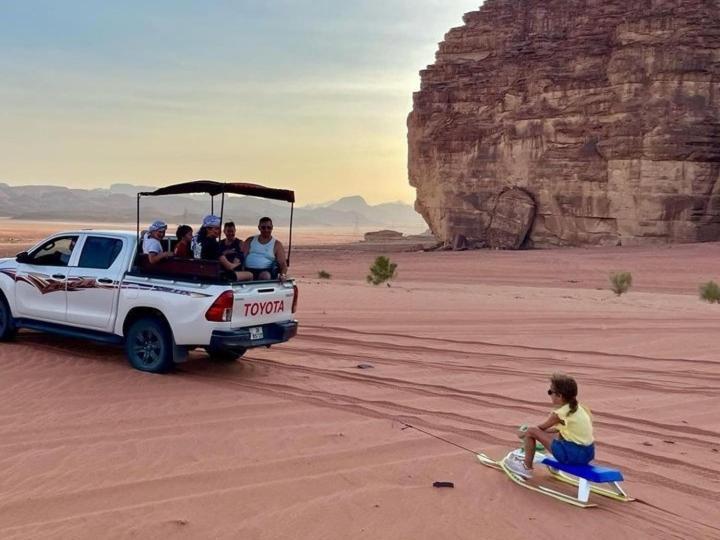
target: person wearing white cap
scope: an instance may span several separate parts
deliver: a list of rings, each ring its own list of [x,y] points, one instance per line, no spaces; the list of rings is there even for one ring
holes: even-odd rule
[[[155,264],[163,260],[175,255],[171,252],[167,252],[163,250],[161,242],[165,235],[167,228],[167,224],[160,220],[156,220],[148,227],[148,231],[143,240],[142,247],[143,253],[148,254],[148,259],[151,264]]]
[[[221,267],[237,281],[245,281],[253,279],[252,273],[241,270],[242,265],[235,262],[229,261],[223,252],[219,242],[221,220],[218,216],[212,215],[208,215],[203,219],[202,226],[197,235],[195,244],[198,249],[194,250],[199,256],[200,259],[213,260],[219,261]]]

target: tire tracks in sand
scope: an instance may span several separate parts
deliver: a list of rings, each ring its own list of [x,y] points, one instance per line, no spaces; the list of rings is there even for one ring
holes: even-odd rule
[[[386,400],[371,400],[345,394],[339,394],[323,390],[311,390],[289,384],[235,380],[229,379],[225,376],[183,369],[183,372],[203,383],[225,388],[240,388],[271,395],[292,401],[300,401],[324,407],[329,407],[366,416],[411,424],[433,431],[455,434],[470,439],[507,447],[517,446],[516,440],[492,432],[509,433],[508,426],[491,422],[449,411],[424,409]],[[705,476],[719,474],[714,469],[698,467],[693,464],[670,458],[664,458],[645,452],[613,445],[607,447],[626,457],[631,457],[641,462],[652,463],[668,466],[680,467],[688,473]],[[632,470],[635,477],[651,483],[655,483],[691,495],[720,501],[720,493],[659,475],[645,472],[640,468]],[[447,425],[450,421],[455,425]],[[436,420],[446,421],[441,423]]]

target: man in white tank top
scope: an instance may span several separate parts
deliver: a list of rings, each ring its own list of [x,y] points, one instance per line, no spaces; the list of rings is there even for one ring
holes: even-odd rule
[[[269,217],[262,217],[259,222],[258,228],[260,235],[250,237],[243,243],[244,261],[245,269],[253,274],[255,280],[269,280],[274,278],[274,271],[278,272],[277,278],[281,281],[285,279],[287,271],[287,262],[284,248],[281,242],[272,237],[273,223]]]

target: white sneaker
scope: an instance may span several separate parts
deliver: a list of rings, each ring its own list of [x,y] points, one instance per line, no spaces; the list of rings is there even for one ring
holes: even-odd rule
[[[517,475],[526,478],[532,478],[533,470],[526,468],[523,462],[515,459],[509,459],[504,462],[506,467],[512,472]]]

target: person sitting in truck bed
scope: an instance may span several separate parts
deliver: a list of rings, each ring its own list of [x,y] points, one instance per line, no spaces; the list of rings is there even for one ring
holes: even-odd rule
[[[142,249],[143,253],[148,255],[148,260],[152,265],[174,256],[174,252],[168,252],[164,251],[161,243],[164,238],[167,228],[167,224],[160,220],[156,220],[148,227],[148,231],[145,236],[142,243]]]
[[[225,238],[220,241],[221,250],[226,257],[231,263],[242,264],[244,260],[244,254],[242,249],[243,243],[241,240],[236,237],[236,227],[233,221],[229,221],[224,224],[223,230]]]
[[[221,220],[218,216],[212,215],[207,215],[203,220],[203,224],[196,237],[194,254],[196,258],[208,260],[217,260],[228,276],[238,281],[247,281],[253,279],[253,273],[242,271],[242,265],[236,262],[232,262],[224,255],[219,242]]]
[[[187,225],[181,225],[177,228],[176,237],[178,241],[175,247],[174,253],[176,257],[180,258],[189,259],[193,258],[193,255],[191,245],[193,238],[193,229]]]
[[[264,217],[259,220],[258,228],[260,235],[249,237],[245,242],[243,247],[245,256],[245,269],[252,273],[254,280],[286,279],[287,265],[283,244],[272,236],[273,224],[271,218]]]

